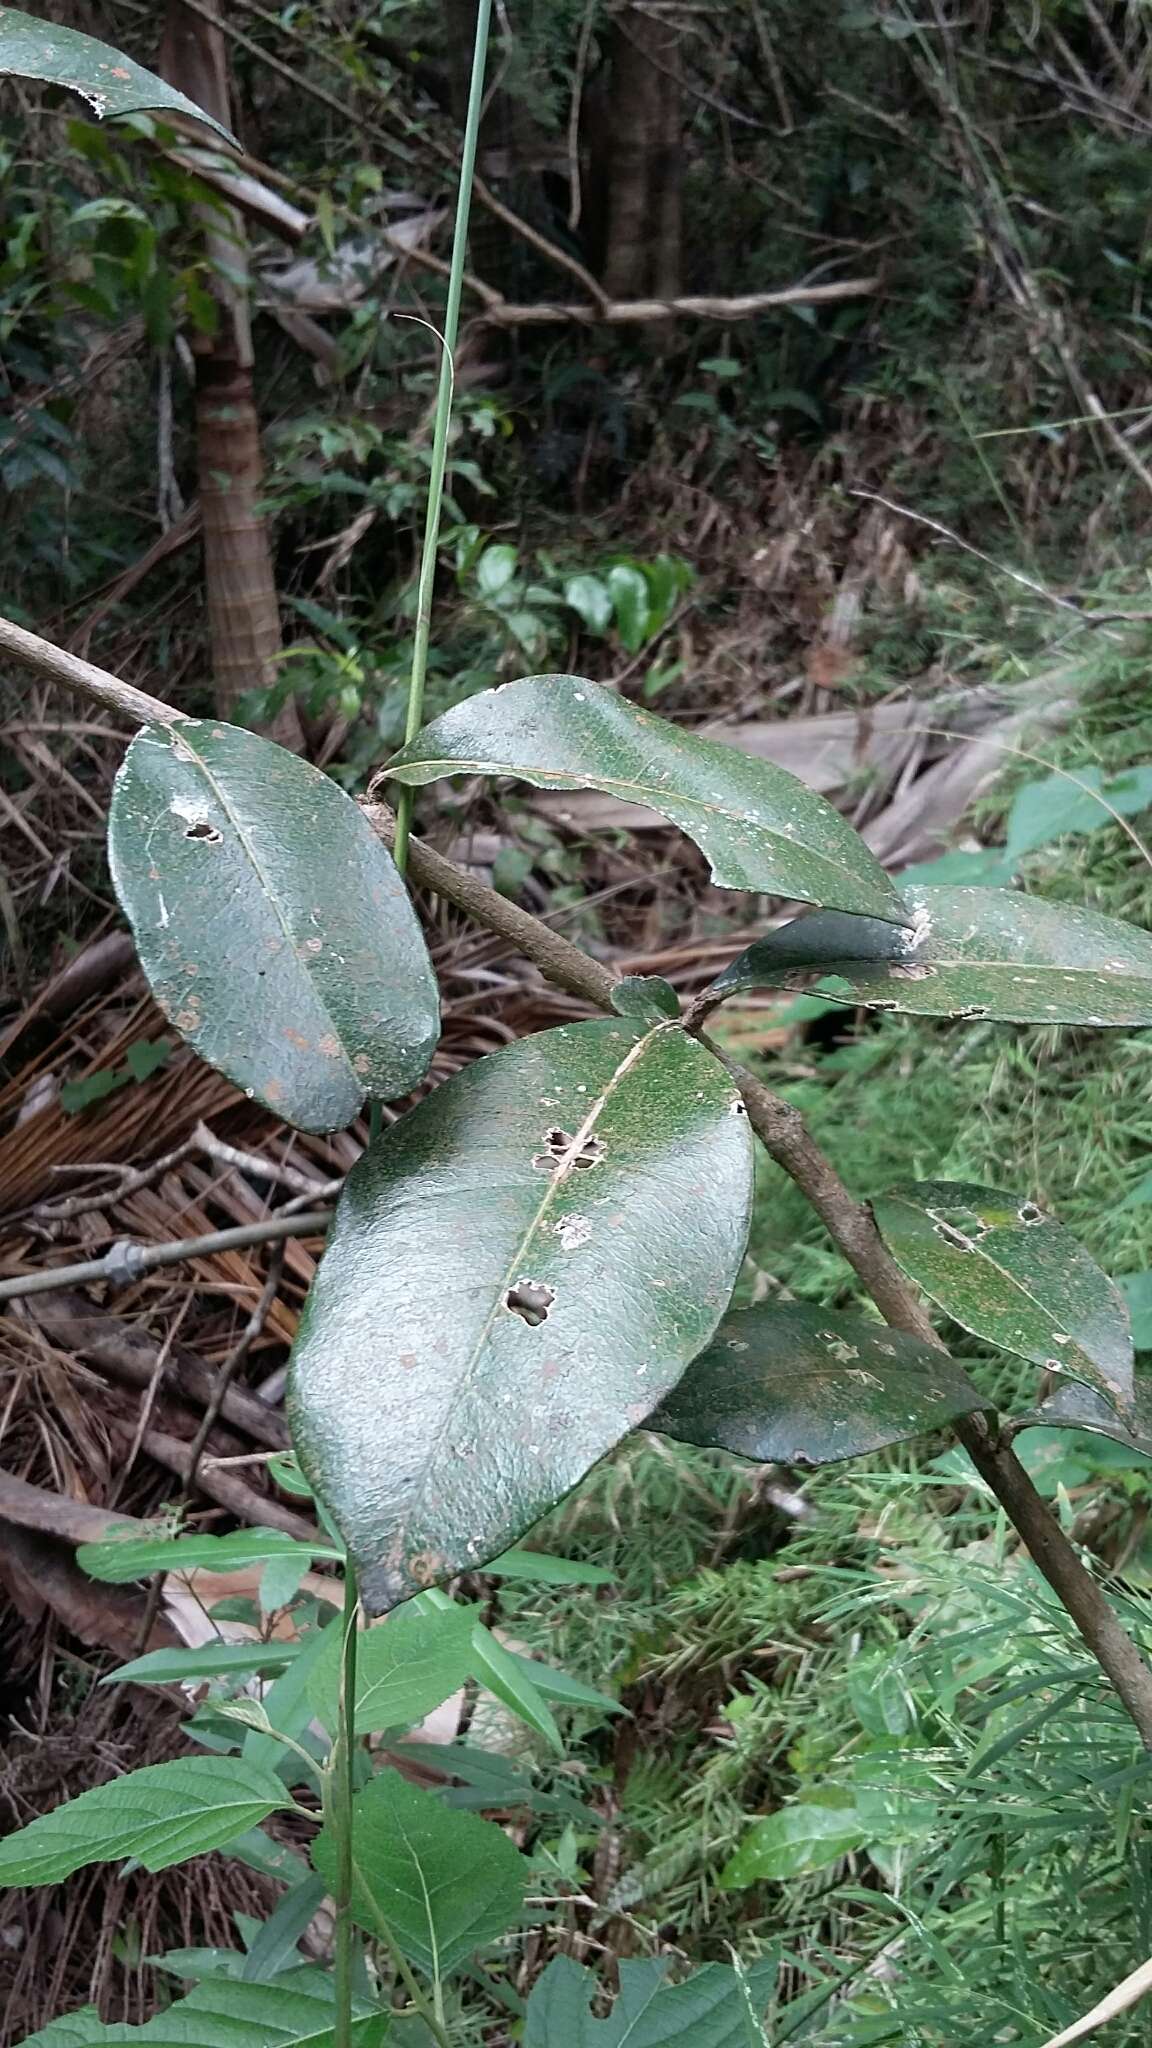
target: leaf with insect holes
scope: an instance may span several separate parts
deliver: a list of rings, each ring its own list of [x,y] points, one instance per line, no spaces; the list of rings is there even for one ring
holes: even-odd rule
[[[352,1800],[353,1916],[372,1935],[384,1928],[409,1961],[439,1980],[481,1947],[506,1932],[521,1912],[530,1866],[499,1826],[445,1806],[438,1797],[407,1782],[394,1770],[383,1770]],[[336,1844],[327,1826],[313,1843],[313,1860],[320,1873],[331,1882],[336,1874]]]
[[[333,781],[301,758],[254,734],[212,720],[138,732],[116,779],[109,818],[109,858],[115,890],[131,924],[142,966],[164,1012],[203,1058],[285,1120],[311,1132],[349,1124],[369,1095],[385,1100],[410,1092],[429,1066],[440,1028],[437,988],[416,914],[391,859],[355,803]]]
[[[168,1537],[109,1536],[78,1547],[76,1560],[89,1576],[106,1583],[130,1583],[159,1571],[178,1574],[202,1569],[222,1574],[288,1556],[307,1564],[313,1558],[337,1560],[341,1553],[319,1538],[315,1545],[302,1543],[283,1530],[241,1529],[219,1538],[204,1534]]]
[[[103,2024],[92,2009],[68,2014],[19,2044],[19,2048],[258,2048],[337,2048],[335,1989],[330,1972],[306,1966],[283,1971],[270,1983],[243,1982],[231,1977],[213,1976],[143,2025]],[[393,2039],[387,2012],[367,2009],[364,1999],[355,1998],[348,2048],[381,2048]]]
[[[1111,1405],[1127,1412],[1134,1388],[1133,1347],[1127,1310],[1120,1292],[1073,1236],[1029,1199],[977,1185],[941,1182],[901,1184],[872,1203],[875,1218],[886,1243],[906,1273],[955,1321],[976,1336],[1095,1389]]]
[[[294,1346],[289,1398],[293,1437],[302,1464],[351,1548],[369,1611],[383,1611],[421,1587],[496,1558],[646,1415],[709,1338],[730,1297],[747,1235],[753,1165],[749,1129],[736,1091],[717,1061],[673,1024],[644,1028],[623,1019],[581,1023],[533,1036],[473,1063],[380,1136],[348,1176]]]
[[[0,7],[0,76],[12,75],[65,88],[80,95],[99,119],[135,113],[178,114],[201,123],[238,148],[234,138],[222,124],[187,97],[113,47],[75,29],[41,19],[13,8]]]
[[[718,1963],[706,1964],[678,1985],[667,1982],[667,1962],[663,1957],[619,1964],[619,1990],[609,2017],[595,2018],[591,2010],[602,1989],[594,1973],[568,1956],[558,1956],[547,1967],[533,1989],[526,2012],[524,2048],[766,2048],[768,2038],[760,2019],[775,1990],[779,1964],[775,1956],[764,1956],[738,1969]]]
[[[569,675],[536,675],[474,695],[434,720],[387,764],[387,776],[406,784],[424,784],[456,774],[508,775],[548,789],[594,789],[657,811],[690,836],[708,857],[716,883],[736,889],[764,891],[883,918],[906,919],[902,900],[861,838],[833,807],[780,767],[674,726],[595,682]]]
[[[685,1442],[719,1447],[752,1460],[816,1466],[870,1452],[942,1426],[981,1407],[980,1397],[960,1366],[945,1353],[877,1322],[800,1303],[753,1306],[727,1315],[714,1338],[648,1420],[646,1427]]]
[[[132,1857],[154,1873],[226,1844],[290,1802],[281,1780],[237,1757],[195,1756],[136,1770],[83,1793],[0,1840],[0,1886],[54,1884],[86,1865]]]
[[[902,1013],[1023,1022],[1119,1026],[1152,1025],[1152,934],[1122,921],[1071,905],[1051,903],[1008,890],[975,887],[935,888],[916,886],[906,889],[907,919],[904,926],[823,910],[806,914],[755,941],[713,984],[711,992],[719,998],[763,986],[790,987],[820,973],[820,989],[850,1002]]]

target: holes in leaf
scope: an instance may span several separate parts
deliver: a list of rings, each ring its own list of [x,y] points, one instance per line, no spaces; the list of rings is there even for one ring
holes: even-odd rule
[[[222,833],[206,819],[197,819],[187,825],[184,836],[188,839],[198,840],[213,844],[222,843]]]
[[[540,1326],[546,1319],[555,1300],[555,1290],[546,1284],[521,1277],[505,1296],[505,1306],[533,1328]]]
[[[1044,1221],[1043,1211],[1034,1202],[1024,1202],[1017,1212],[1020,1223],[1026,1226],[1039,1224]]]
[[[533,1167],[551,1172],[557,1164],[566,1161],[578,1170],[587,1170],[595,1166],[604,1157],[605,1147],[603,1141],[593,1135],[583,1140],[573,1158],[569,1158],[570,1150],[575,1142],[573,1135],[559,1128],[554,1128],[545,1134],[545,1151],[533,1157]]]

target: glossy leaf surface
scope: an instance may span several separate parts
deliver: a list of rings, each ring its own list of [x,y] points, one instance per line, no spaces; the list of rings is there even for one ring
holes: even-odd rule
[[[749,1459],[815,1466],[859,1455],[939,1427],[980,1407],[980,1398],[960,1366],[944,1353],[872,1320],[827,1312],[807,1304],[760,1305],[727,1315],[713,1340],[648,1420],[647,1427],[683,1441],[722,1448]]]
[[[604,1020],[542,1033],[474,1063],[383,1134],[349,1175],[294,1348],[290,1403],[297,1452],[355,1554],[368,1611],[381,1611],[425,1585],[498,1556],[652,1408],[710,1336],[731,1294],[747,1234],[752,1168],[749,1128],[734,1088],[716,1061],[678,1028]]]
[[[593,788],[655,810],[688,834],[708,857],[715,881],[730,888],[774,893],[880,917],[902,917],[902,901],[863,841],[833,807],[780,767],[673,726],[600,685],[572,675],[531,676],[473,696],[433,721],[387,765],[388,776],[412,785],[460,773],[509,775],[550,790]]]
[[[775,1990],[777,1963],[765,1957],[739,1971],[716,1962],[694,1972],[683,1984],[669,1984],[666,1964],[662,1960],[624,1961],[619,1966],[620,1989],[608,2018],[594,2018],[591,2009],[601,1989],[597,1976],[568,1956],[554,1958],[533,1990],[527,2011],[523,2048],[765,2048],[767,2037],[759,2021]]]
[[[440,1611],[429,1613],[407,1608],[360,1635],[357,1654],[355,1734],[359,1735],[412,1727],[465,1683],[472,1672],[472,1638],[478,1610],[450,1602]],[[334,1625],[325,1631],[325,1648],[319,1653],[308,1690],[317,1712],[332,1732],[332,1706],[339,1698],[341,1629]]]
[[[0,1841],[0,1886],[53,1884],[85,1865],[134,1857],[153,1873],[225,1844],[289,1803],[283,1784],[268,1772],[235,1757],[189,1757],[141,1769],[81,1794]]]
[[[230,1977],[211,1978],[144,2025],[103,2024],[92,2010],[70,2014],[20,2043],[18,2048],[334,2048],[334,1990],[331,1976],[322,1970],[305,1967],[284,1972],[273,1984],[246,1983]],[[354,2048],[378,2048],[389,2039],[387,2014],[379,2011],[353,2019],[351,2038]]]
[[[352,799],[311,764],[255,734],[213,721],[191,721],[167,729],[144,728],[132,742],[116,780],[109,819],[109,857],[113,880],[154,995],[174,1025],[207,1061],[290,1123],[313,1132],[339,1128],[354,1118],[368,1094],[384,1100],[405,1094],[424,1076],[439,1033],[438,994],[418,920],[391,858]]]
[[[78,1564],[92,1577],[106,1583],[129,1583],[160,1571],[177,1574],[201,1569],[223,1574],[251,1565],[288,1557],[300,1559],[306,1566],[312,1558],[338,1559],[340,1552],[320,1541],[315,1548],[303,1544],[283,1530],[241,1529],[222,1537],[198,1534],[170,1538],[112,1534],[97,1542],[80,1545],[76,1553]]]
[[[200,122],[230,142],[235,142],[228,130],[187,97],[113,47],[70,27],[62,27],[12,8],[0,7],[0,75],[13,75],[63,87],[80,95],[99,119],[137,112],[177,113]]]
[[[978,1337],[1095,1388],[1110,1402],[1126,1405],[1133,1392],[1133,1349],[1127,1310],[1118,1289],[1072,1236],[1028,1199],[970,1183],[911,1183],[893,1189],[871,1205],[887,1245],[907,1273],[953,1319]]]
[[[816,972],[833,978],[828,991],[857,1003],[906,1013],[1008,1021],[1113,1026],[1152,1024],[1152,933],[1089,910],[998,889],[909,887],[905,895],[910,917],[904,927],[824,910],[807,914],[755,941],[716,981],[713,992],[723,996],[762,986],[787,986]]]
[[[506,1932],[521,1912],[529,1866],[500,1827],[447,1806],[437,1797],[412,1785],[388,1768],[376,1776],[353,1800],[354,1917],[370,1933],[379,1933],[382,1924],[409,1960],[433,1977],[443,1977],[485,1943]],[[312,1845],[316,1868],[331,1882],[335,1872],[335,1848],[327,1827]]]

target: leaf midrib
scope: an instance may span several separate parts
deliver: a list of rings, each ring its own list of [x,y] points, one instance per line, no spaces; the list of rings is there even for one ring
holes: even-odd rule
[[[364,1090],[344,1043],[343,1033],[314,978],[300,957],[296,939],[247,831],[232,805],[225,790],[217,780],[208,764],[192,745],[184,728],[180,728],[178,737],[180,745],[186,746],[232,826],[256,876],[261,889],[272,908],[300,977],[310,988],[338,1046],[345,1072],[359,1092],[362,1102]],[[179,751],[174,747],[173,758],[179,760]]]
[[[971,1253],[986,1264],[1037,1309],[1055,1331],[1061,1320],[1036,1296],[1026,1284],[983,1249],[981,1243],[969,1238],[965,1231]],[[1078,1338],[1073,1337],[1071,1341],[1076,1350],[1109,1385],[1113,1385],[1106,1368],[1095,1359]],[[923,1217],[926,1211],[911,1203],[904,1203],[914,1216]],[[1054,1368],[1067,1370],[1066,1360],[1054,1358],[1050,1361]],[[947,1314],[952,1312],[947,1303],[941,1302],[938,1295],[932,1296]],[[926,1282],[921,1282],[930,1293]],[[992,1226],[993,1230],[1003,1226]]]
[[[558,1193],[568,1185],[576,1159],[626,1074],[632,1071],[654,1040],[682,1027],[671,1020],[663,1020],[634,1043],[572,1137],[563,1160],[558,1165],[495,1290],[492,1305],[454,1387],[451,1398],[426,1445],[419,1488],[410,1502],[403,1521],[409,1531],[426,1495],[445,1436],[466,1391],[470,1390],[495,1320]]]

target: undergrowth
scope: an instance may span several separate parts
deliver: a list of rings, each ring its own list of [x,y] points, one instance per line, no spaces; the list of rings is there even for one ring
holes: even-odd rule
[[[509,1625],[568,1669],[622,1696],[630,1721],[586,1715],[573,1754],[603,1823],[556,1846],[587,1915],[584,1934],[622,1954],[666,1947],[723,1958],[779,1945],[785,1965],[774,2042],[803,2038],[830,2048],[894,2041],[944,2048],[1046,2040],[1152,1948],[1152,1837],[1147,1820],[1150,1763],[962,1454],[927,1442],[807,1476],[752,1468],[642,1439],[599,1469],[552,1522],[564,1549],[610,1566],[616,1582],[597,1596],[524,1596]],[[945,1025],[855,1015],[764,1063],[776,1086],[798,1103],[858,1194],[925,1172],[1011,1185],[1053,1209],[1115,1275],[1152,1267],[1152,1206],[1121,1206],[1145,1174],[1152,1129],[1148,1035]],[[1151,1640],[1148,1461],[1083,1434],[1026,1431],[1019,1448],[1071,1531],[1117,1571],[1112,1586],[1129,1626]],[[1096,642],[1085,661],[1076,723],[1035,748],[1049,762],[1117,771],[1152,751],[1138,647]],[[854,1282],[783,1175],[764,1165],[744,1285],[751,1298],[790,1290],[826,1302],[852,1298]],[[1021,884],[1152,924],[1152,859],[1116,824],[1030,855]],[[865,1813],[872,1840],[836,1861],[732,1889],[731,1859],[756,1819],[789,1804],[838,1806]],[[989,1357],[955,1328],[947,1333],[991,1399],[1029,1400],[1029,1368]],[[1014,757],[975,822],[993,843],[1014,788],[1045,771]],[[1146,2039],[1140,2016],[1113,2023],[1112,2042]]]

